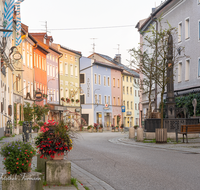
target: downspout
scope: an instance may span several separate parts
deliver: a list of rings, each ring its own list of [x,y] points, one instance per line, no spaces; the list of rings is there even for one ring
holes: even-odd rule
[[[81,89],[80,78],[80,59],[82,56],[82,54],[79,58],[79,90],[80,88],[79,95],[79,101],[80,99],[80,93]],[[82,127],[81,121],[83,120],[81,120],[82,115],[82,111],[81,100],[80,102],[80,118],[81,122],[80,120],[80,124]],[[89,122],[89,121],[88,120],[88,122]]]
[[[34,73],[33,73],[33,92],[35,92],[37,90],[35,89],[35,59],[33,63],[33,67],[34,67]],[[33,47],[33,49],[36,49],[37,48],[37,41]],[[35,93],[33,94],[33,97],[34,97],[34,103],[35,103]],[[33,52],[33,57],[34,57],[34,52]],[[36,55],[35,55],[36,56]],[[34,59],[34,58],[33,58]]]

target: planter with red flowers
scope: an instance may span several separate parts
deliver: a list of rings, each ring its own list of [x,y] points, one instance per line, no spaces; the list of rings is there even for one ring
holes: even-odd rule
[[[71,100],[72,104],[74,101],[73,97]]]
[[[16,141],[8,142],[3,144],[1,147],[0,153],[4,158],[3,165],[4,163],[4,169],[6,170],[7,174],[2,175],[2,189],[13,189],[13,187],[16,189],[42,189],[42,174],[38,172],[31,172],[31,166],[32,158],[36,155],[36,151],[33,147],[30,142],[23,142],[18,140]],[[34,180],[34,177],[35,179],[41,179],[39,180]],[[33,179],[33,180],[30,180],[30,178]],[[29,178],[28,182],[27,178]]]
[[[66,102],[69,103],[70,101],[70,99],[68,98],[66,98]]]
[[[63,98],[62,96],[61,101],[65,102],[64,96]]]
[[[76,99],[76,103],[79,103],[81,101],[78,99]]]

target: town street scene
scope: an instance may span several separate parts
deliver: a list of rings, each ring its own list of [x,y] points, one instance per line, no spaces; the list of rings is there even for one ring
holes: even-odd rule
[[[45,189],[74,190],[180,190],[200,190],[200,162],[199,158],[200,150],[200,0],[147,0],[135,2],[131,0],[122,1],[116,0],[100,1],[84,0],[71,1],[61,0],[0,0],[0,60],[1,64],[0,81],[0,190],[41,190]]]

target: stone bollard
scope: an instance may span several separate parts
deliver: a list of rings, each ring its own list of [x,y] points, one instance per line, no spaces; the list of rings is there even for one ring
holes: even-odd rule
[[[50,160],[46,162],[46,168],[45,177],[47,184],[53,185],[58,184],[64,185],[71,184],[71,162],[70,162],[66,160]]]
[[[50,156],[47,156],[47,159],[41,158],[40,159],[41,154],[38,154],[37,157],[37,169],[38,171],[43,173],[44,171],[45,173],[45,165],[46,161],[49,161],[50,160]]]
[[[137,131],[137,141],[143,141],[143,128],[138,128]]]
[[[134,127],[130,127],[129,130],[129,139],[133,139],[135,136],[135,131]]]

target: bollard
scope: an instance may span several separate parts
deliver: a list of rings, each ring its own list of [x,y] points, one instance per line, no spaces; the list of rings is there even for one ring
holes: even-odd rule
[[[133,139],[135,136],[135,131],[134,127],[130,127],[129,130],[129,139]]]
[[[140,128],[140,126],[137,130],[137,141],[143,141],[143,128]]]
[[[31,137],[32,123],[33,122],[25,122],[27,121],[23,122],[23,134],[22,132],[23,141],[24,141],[28,142],[29,140],[30,135]]]

